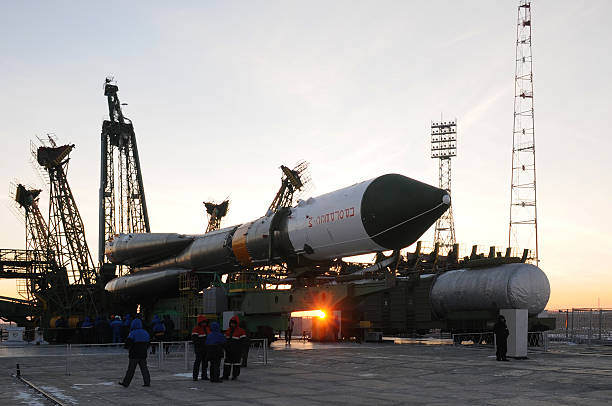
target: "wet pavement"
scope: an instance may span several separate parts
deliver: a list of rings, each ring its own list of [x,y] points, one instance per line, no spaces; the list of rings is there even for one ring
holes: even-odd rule
[[[402,405],[407,404],[430,405],[612,405],[612,347],[553,346],[549,352],[531,352],[528,359],[497,363],[492,348],[463,348],[441,343],[416,344],[402,339],[398,343],[370,344],[317,344],[294,342],[288,348],[281,342],[274,343],[268,357],[268,365],[262,364],[262,354],[251,351],[249,368],[243,369],[238,380],[215,384],[205,381],[192,382],[190,369],[193,358],[186,359],[179,345],[161,362],[158,354],[149,358],[152,380],[152,387],[142,387],[142,378],[138,370],[129,389],[117,385],[127,366],[127,352],[118,348],[73,348],[68,365],[65,347],[44,346],[7,349],[0,347],[0,405],[46,405],[53,404],[15,378],[15,365],[19,362],[22,376],[66,405],[157,404],[256,405]]]

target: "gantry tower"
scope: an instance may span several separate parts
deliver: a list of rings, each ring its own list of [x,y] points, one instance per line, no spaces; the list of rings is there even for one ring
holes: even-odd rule
[[[281,178],[281,185],[275,197],[269,207],[267,213],[272,213],[283,207],[291,207],[293,203],[294,195],[296,192],[304,190],[305,185],[310,182],[310,178],[308,174],[308,163],[304,161],[299,161],[293,169],[283,165],[279,166],[283,174]]]
[[[439,187],[451,193],[451,158],[455,157],[457,152],[457,120],[451,121],[443,121],[441,118],[440,122],[431,122],[431,158],[439,160]],[[456,241],[452,205],[447,210],[438,220],[435,225],[434,242],[438,244],[441,253],[447,253],[452,248]]]
[[[205,206],[206,211],[208,218],[208,224],[206,229],[206,233],[220,229],[221,219],[227,215],[229,207],[229,200],[226,199],[222,202],[218,204],[213,202],[203,202]]]
[[[85,237],[84,225],[66,177],[69,160],[69,155],[75,145],[67,145],[57,146],[53,139],[49,137],[50,146],[42,145],[36,151],[36,158],[39,165],[47,172],[49,181],[49,241],[53,241],[56,247],[55,251],[57,264],[61,268],[65,268],[69,275],[70,281],[75,284],[90,285],[96,282],[96,270]]]
[[[531,250],[531,258],[537,265],[539,261],[538,244],[537,216],[535,144],[533,90],[532,43],[531,1],[521,0],[518,7],[515,66],[514,114],[510,214],[508,246],[520,246]]]
[[[104,86],[104,94],[107,98],[110,119],[103,122],[101,136],[101,174],[99,196],[99,244],[98,259],[101,267],[104,262],[104,251],[105,243],[119,233],[139,233],[150,232],[149,220],[137,145],[132,122],[123,114],[117,93],[118,87],[112,78],[106,78]],[[115,179],[115,154],[118,159],[118,175]]]
[[[30,188],[18,183],[14,188],[13,200],[22,211],[25,219],[26,233],[26,248],[25,255],[28,266],[24,279],[18,279],[19,282],[24,282],[21,289],[18,289],[19,293],[33,305],[38,305],[40,300],[46,302],[41,306],[64,310],[71,307],[71,297],[66,269],[58,266],[55,256],[55,251],[57,247],[55,236],[50,233],[48,226],[39,208],[39,196],[42,190]]]

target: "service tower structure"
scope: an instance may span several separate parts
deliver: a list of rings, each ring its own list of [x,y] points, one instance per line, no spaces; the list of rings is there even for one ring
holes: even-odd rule
[[[439,188],[447,191],[450,196],[451,188],[451,158],[455,157],[457,152],[457,120],[445,121],[441,118],[440,122],[431,122],[431,158],[439,160]],[[451,204],[446,212],[436,221],[434,239],[434,243],[438,244],[440,253],[445,254],[451,250],[456,241],[454,223]]]
[[[530,258],[536,265],[539,263],[537,223],[535,145],[533,90],[531,15],[531,1],[521,0],[518,8],[515,68],[514,113],[513,132],[511,195],[508,246],[520,246],[530,249]]]
[[[109,113],[109,120],[103,120],[101,136],[101,172],[99,196],[99,235],[98,258],[101,269],[104,262],[104,251],[105,243],[111,240],[118,233],[150,233],[150,227],[136,138],[132,122],[123,114],[117,93],[118,87],[112,78],[106,78],[104,85],[104,94],[107,98]],[[118,175],[116,180],[114,159],[116,150],[118,158]],[[114,184],[117,179],[118,185]]]

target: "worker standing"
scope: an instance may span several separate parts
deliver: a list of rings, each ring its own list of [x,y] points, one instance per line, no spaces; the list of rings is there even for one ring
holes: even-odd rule
[[[246,331],[239,326],[239,319],[237,315],[235,315],[230,319],[229,326],[225,333],[225,337],[227,338],[225,353],[224,367],[222,379],[227,380],[231,372],[232,376],[232,380],[236,380],[240,373],[243,340],[246,339]]]
[[[121,341],[119,342],[125,342],[126,339],[130,332],[132,319],[130,314],[125,314],[122,324],[121,329]]]
[[[294,320],[289,315],[288,321],[287,328],[285,332],[285,338],[286,344],[291,344],[291,340],[293,332],[294,324]]]
[[[494,330],[496,341],[496,357],[497,361],[510,361],[506,358],[507,348],[507,337],[509,336],[509,332],[504,315],[499,315],[498,320],[494,326]]]
[[[248,359],[248,355],[250,347],[250,339],[248,333],[247,333],[245,338],[241,340],[242,342],[241,363],[241,367],[245,368],[247,367]],[[239,326],[246,332],[248,329],[244,320],[241,320]]]
[[[168,342],[174,341],[174,332],[175,326],[173,321],[170,317],[170,316],[166,314],[166,315],[163,316],[163,322],[165,329],[165,335],[164,340]],[[170,347],[171,343],[169,343],[165,345],[165,354],[169,354]]]
[[[195,360],[193,366],[193,380],[197,381],[201,364],[202,370],[202,380],[208,380],[207,371],[207,367],[208,365],[206,351],[207,351],[206,342],[207,337],[210,332],[208,320],[204,315],[199,315],[197,319],[197,325],[193,328],[191,337],[194,346]]]
[[[81,331],[81,336],[83,343],[87,344],[91,344],[93,340],[92,338],[93,336],[93,330],[94,326],[89,316],[86,316],[80,327]]]
[[[129,364],[124,379],[118,383],[125,387],[129,386],[133,377],[137,365],[139,366],[143,377],[144,385],[146,387],[150,386],[150,374],[148,369],[146,360],[148,351],[148,347],[150,343],[150,337],[147,331],[142,328],[142,321],[136,317],[131,324],[131,330],[125,342],[125,348],[129,350]]]
[[[225,336],[221,333],[219,324],[216,322],[211,323],[211,330],[206,339],[206,363],[210,363],[210,382],[217,383],[221,383],[220,374],[220,362],[223,355],[223,346],[227,341]]]
[[[157,345],[152,345],[152,349],[151,353],[154,354],[156,353],[156,349],[160,342],[164,341],[165,331],[165,327],[159,318],[158,315],[154,315],[153,319],[151,323],[152,327],[153,338]]]
[[[110,323],[112,331],[112,342],[115,343],[120,343],[121,341],[121,334],[122,324],[121,317],[117,314],[114,318],[114,320]]]

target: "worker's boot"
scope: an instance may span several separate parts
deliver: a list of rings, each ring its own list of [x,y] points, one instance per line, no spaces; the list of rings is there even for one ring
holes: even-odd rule
[[[240,365],[238,365],[234,364],[232,372],[232,380],[236,380],[237,378],[240,374]]]
[[[231,369],[231,365],[227,364],[224,364],[223,373],[223,374],[221,379],[225,380],[229,379],[229,377]]]

